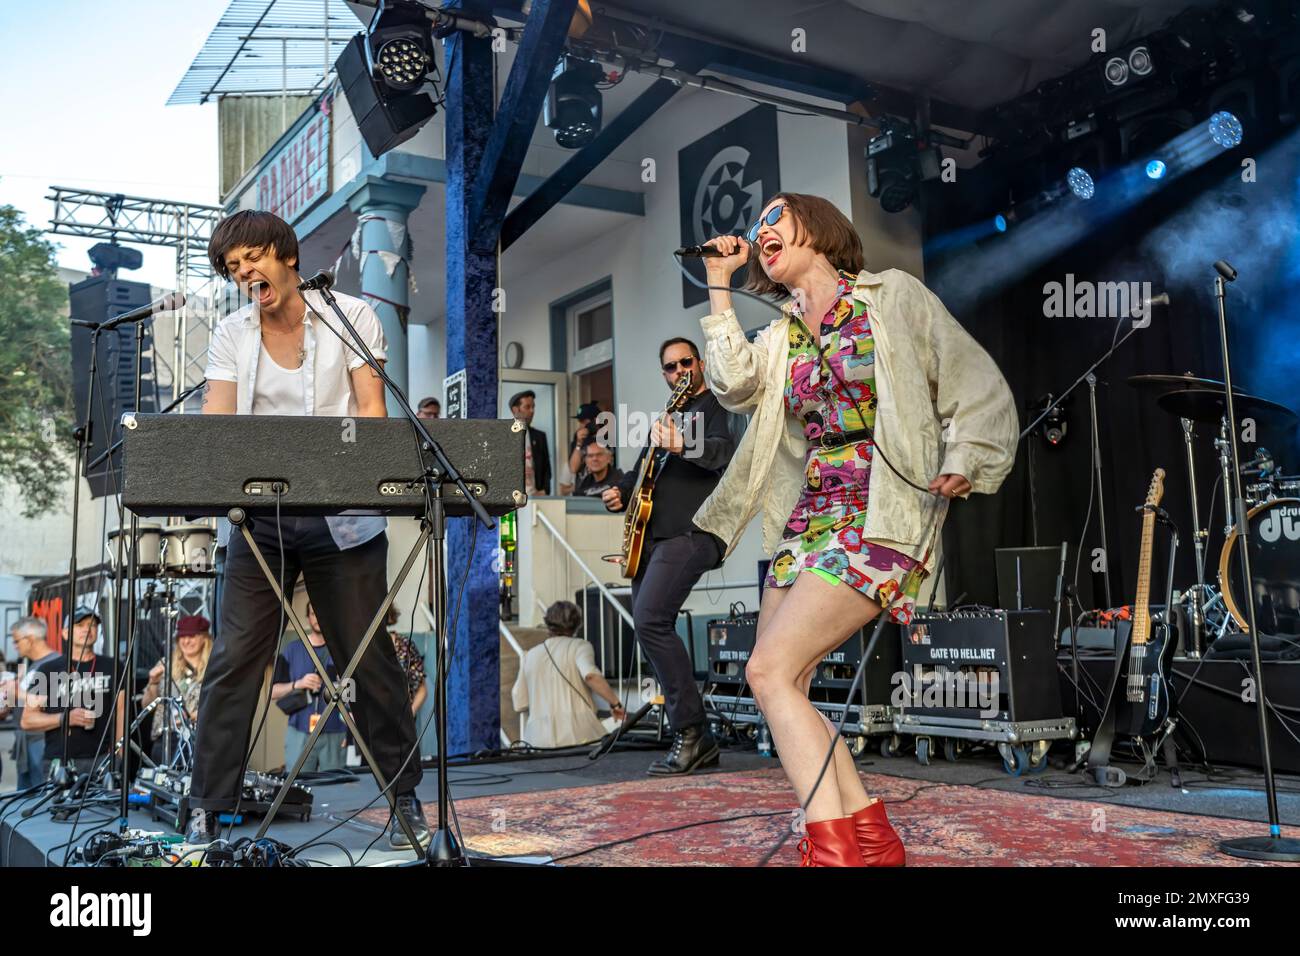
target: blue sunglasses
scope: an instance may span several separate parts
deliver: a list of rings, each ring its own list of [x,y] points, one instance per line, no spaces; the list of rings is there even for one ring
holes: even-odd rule
[[[774,226],[781,217],[784,209],[784,203],[775,206],[768,212],[766,216],[762,217],[752,225],[746,234],[746,239],[751,243],[756,242],[759,231],[764,224]]]

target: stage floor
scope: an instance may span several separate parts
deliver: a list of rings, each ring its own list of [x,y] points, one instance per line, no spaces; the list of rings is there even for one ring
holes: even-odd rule
[[[1226,837],[1264,834],[1265,804],[1259,774],[1230,768],[1210,779],[1199,770],[1184,770],[1183,789],[1172,789],[1167,773],[1148,786],[1106,790],[1054,769],[1033,776],[1009,777],[994,755],[975,754],[922,767],[911,755],[892,758],[866,755],[858,762],[869,791],[882,796],[908,848],[910,865],[1235,866],[1247,863],[1215,852],[1215,844]],[[757,865],[788,831],[794,800],[776,761],[750,751],[725,751],[719,770],[677,779],[647,778],[644,771],[657,752],[641,750],[611,754],[593,763],[582,754],[461,766],[450,770],[459,826],[470,851],[491,855],[543,855],[569,866],[651,865]],[[279,820],[269,834],[291,846],[324,839],[301,855],[322,864],[392,865],[414,858],[388,849],[382,828],[387,816],[368,775],[349,782],[314,786],[315,807],[311,822]],[[26,866],[60,862],[73,827],[40,813],[22,821],[15,806],[0,823],[0,864]],[[1300,826],[1300,778],[1278,779],[1281,816],[1286,826]],[[76,843],[113,818],[108,810],[84,812]],[[428,770],[419,791],[427,816],[436,814],[435,774]],[[773,865],[797,864],[796,840],[789,837],[772,858]],[[131,826],[157,829],[144,811],[132,811]],[[253,835],[257,821],[234,829],[235,837]]]

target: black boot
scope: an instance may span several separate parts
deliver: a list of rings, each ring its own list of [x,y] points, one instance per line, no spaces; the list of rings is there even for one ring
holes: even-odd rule
[[[396,800],[397,813],[407,821],[421,846],[426,846],[430,838],[430,832],[423,816],[421,804],[413,790],[397,795]],[[396,849],[404,849],[410,847],[410,841],[398,820],[394,819],[391,826],[389,837],[390,846]]]
[[[716,766],[719,761],[719,748],[717,742],[704,723],[677,731],[673,743],[667,755],[662,759],[652,764],[647,770],[650,775],[674,775],[689,774],[700,768]]]

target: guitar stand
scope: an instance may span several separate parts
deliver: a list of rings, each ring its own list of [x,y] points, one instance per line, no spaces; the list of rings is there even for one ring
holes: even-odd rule
[[[1110,764],[1111,749],[1115,738],[1116,704],[1123,691],[1120,679],[1123,662],[1128,658],[1132,623],[1119,621],[1116,631],[1115,662],[1105,711],[1102,715],[1090,749],[1085,756],[1087,776],[1100,786],[1112,788],[1122,786],[1131,779],[1137,783],[1149,783],[1159,773],[1155,763],[1157,752],[1162,753],[1171,774],[1172,786],[1181,788],[1181,776],[1173,734],[1179,727],[1176,696],[1170,691],[1169,711],[1152,745],[1148,747],[1139,738],[1135,738],[1142,746],[1144,761],[1140,771],[1131,775]],[[1144,505],[1137,506],[1137,511],[1152,510],[1158,522],[1168,528],[1170,535],[1167,569],[1165,616],[1163,623],[1168,632],[1167,641],[1172,642],[1172,601],[1175,561],[1179,537],[1177,527],[1163,507]]]
[[[265,836],[336,707],[349,730],[363,759],[370,769],[389,805],[392,815],[402,829],[418,859],[424,860],[424,853],[410,825],[396,807],[396,797],[377,765],[368,746],[361,735],[338,687],[348,687],[355,670],[378,630],[384,626],[390,607],[432,533],[426,521],[421,523],[421,532],[365,633],[360,644],[337,683],[332,680],[286,596],[276,575],[271,569],[251,533],[252,519],[242,508],[233,508],[228,515],[231,524],[239,530],[274,592],[322,681],[322,689],[328,689],[328,703],[292,768],[281,785],[254,838],[258,841]]]

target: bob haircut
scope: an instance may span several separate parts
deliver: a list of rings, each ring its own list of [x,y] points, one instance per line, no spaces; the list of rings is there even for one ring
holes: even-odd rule
[[[245,247],[273,250],[276,258],[291,265],[295,270],[299,266],[299,251],[298,240],[291,226],[273,213],[253,210],[242,210],[221,221],[215,229],[208,245],[208,257],[215,272],[223,278],[231,279],[225,261],[226,255],[232,248]]]
[[[861,241],[850,220],[830,201],[816,195],[797,193],[779,193],[764,203],[763,209],[778,199],[785,203],[785,214],[794,214],[794,243],[809,245],[814,251],[825,255],[833,267],[840,271],[857,275],[866,265]],[[761,256],[756,246],[752,246],[744,288],[757,294],[777,298],[784,298],[790,294],[786,287],[771,280],[762,269]]]

